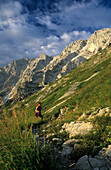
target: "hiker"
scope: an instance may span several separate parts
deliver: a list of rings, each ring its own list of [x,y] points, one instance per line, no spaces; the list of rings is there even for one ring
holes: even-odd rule
[[[42,121],[43,119],[43,117],[41,113],[42,108],[41,103],[42,102],[38,102],[38,104],[35,111],[35,116],[39,117],[37,116],[41,117]]]

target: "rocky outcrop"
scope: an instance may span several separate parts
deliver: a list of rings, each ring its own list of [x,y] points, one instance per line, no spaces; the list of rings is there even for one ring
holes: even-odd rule
[[[70,138],[75,136],[78,135],[84,135],[91,131],[93,127],[91,123],[89,122],[85,123],[84,121],[80,122],[79,121],[77,122],[65,123],[62,127],[62,129],[69,133],[69,136]]]
[[[74,170],[78,170],[76,169],[81,170],[110,170],[111,168],[111,146],[110,144],[107,148],[104,148],[99,152],[100,153],[93,158],[90,156],[86,155],[80,158],[73,168]]]
[[[81,62],[86,60],[83,59],[82,61],[82,56],[80,60],[78,58],[78,62],[75,62],[73,65],[72,69],[69,64],[68,66],[68,63],[73,59],[77,57],[80,52],[82,48],[86,46],[87,40],[78,40],[74,42],[73,42],[64,49],[61,54],[53,58],[53,60],[49,63],[50,64],[46,66],[45,71],[45,79],[44,81],[45,83],[55,81],[56,79],[61,77],[68,72],[72,70],[73,67],[74,68],[75,68],[81,63],[83,63]],[[66,66],[67,64],[67,69],[65,68]]]
[[[61,72],[61,74],[65,74],[71,70],[78,66],[87,59],[88,59],[93,55],[97,53],[106,48],[109,44],[110,42],[111,44],[111,29],[101,29],[103,30],[95,31],[95,32],[88,40],[86,44],[80,51],[77,56],[72,58],[63,68]]]
[[[46,55],[42,54],[40,55],[39,56],[39,57],[29,63],[24,71],[21,76],[19,80],[16,84],[14,88],[13,87],[12,92],[16,93],[16,95],[18,91],[21,97],[23,96],[23,97],[33,93],[39,89],[43,84],[42,84],[44,77],[44,73],[43,69],[52,59],[53,58]],[[10,93],[9,96],[10,99],[13,95],[13,93]]]
[[[62,51],[60,55],[54,57],[50,57],[46,55],[42,54],[37,58],[32,60],[27,59],[23,59],[15,61],[11,63],[7,66],[0,69],[0,96],[2,96],[6,101],[6,98],[11,99],[13,95],[11,94],[13,93],[17,94],[19,92],[22,98],[23,97],[24,97],[35,92],[36,91],[40,88],[47,84],[52,82],[60,78],[64,75],[69,72],[73,69],[77,67],[86,60],[90,58],[93,55],[102,50],[111,43],[111,29],[103,29],[98,31],[97,31],[88,39],[90,40],[78,40],[74,42],[73,42],[69,45]],[[11,91],[7,88],[9,85],[12,90],[12,93],[9,92]]]
[[[6,66],[1,68],[0,69],[0,96],[3,97],[3,100],[6,101],[11,90],[15,85],[20,78],[23,72],[26,68],[27,66],[30,62],[31,61],[27,58],[22,58],[24,59],[17,60],[13,62],[12,62]]]
[[[98,108],[98,109],[94,107],[92,108],[90,108],[92,109],[84,113],[80,116],[78,120],[81,121],[85,119],[90,120],[99,116],[99,117],[103,116],[107,116],[107,115],[111,116],[111,111],[110,107],[107,107],[102,109]]]
[[[52,125],[58,127],[59,123],[59,121],[55,123],[55,119],[50,122],[45,122],[45,121],[39,124],[34,124],[32,128],[36,141],[38,142],[40,147],[43,147],[45,141],[45,146],[50,149],[52,149],[53,153],[52,157],[56,156],[56,165],[57,163],[59,167],[60,165],[60,169],[69,169],[74,170],[72,169],[83,170],[110,170],[111,168],[111,152],[110,137],[110,124],[107,126],[109,130],[109,133],[106,129],[106,135],[104,134],[105,138],[103,139],[102,140],[101,136],[99,140],[99,135],[97,134],[98,130],[93,129],[90,121],[89,119],[87,123],[87,116],[85,121],[85,122],[81,120],[82,121],[77,121],[69,123],[65,123],[62,127],[62,131],[56,131],[54,127],[54,130]],[[106,116],[110,114],[111,110],[110,107],[103,108],[99,108],[93,107],[86,111],[87,115],[95,114],[95,118],[96,118],[96,114],[102,118],[102,116]],[[65,109],[60,109],[61,114],[64,114],[64,112],[67,112],[67,108],[63,108]],[[44,130],[44,124],[46,124],[46,128]],[[26,133],[27,132],[23,130],[22,133]],[[108,147],[101,148],[105,145]],[[109,138],[105,139],[107,134],[108,137]],[[93,131],[93,134],[88,132]],[[107,139],[109,140],[106,144]]]

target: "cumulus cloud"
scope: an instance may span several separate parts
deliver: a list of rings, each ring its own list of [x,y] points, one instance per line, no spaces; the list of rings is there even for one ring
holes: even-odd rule
[[[51,56],[55,56],[59,54],[67,45],[73,41],[80,39],[88,39],[95,30],[107,27],[111,27],[110,18],[111,12],[110,8],[102,5],[102,0],[80,1],[70,0],[60,1],[56,0],[53,2],[48,0],[43,2],[39,0],[38,1],[30,0],[5,0],[0,2],[0,67],[16,59],[27,57],[31,58],[36,57],[41,53],[44,53]]]
[[[68,44],[79,39],[88,39],[91,35],[91,33],[90,32],[82,31],[72,31],[74,32],[64,33],[59,37],[55,36],[51,36],[46,38],[47,45],[42,45],[41,48],[43,52],[49,55],[52,54],[54,56],[58,54],[68,45],[70,45]]]

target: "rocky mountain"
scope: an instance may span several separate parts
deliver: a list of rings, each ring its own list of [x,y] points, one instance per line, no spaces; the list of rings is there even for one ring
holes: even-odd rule
[[[18,91],[21,94],[25,94],[25,96],[33,93],[38,90],[40,89],[38,88],[42,86],[42,82],[44,78],[44,73],[43,68],[47,65],[49,64],[52,59],[53,58],[43,54],[40,54],[40,56],[34,60],[33,60],[28,64],[26,68],[23,72],[18,82],[17,81],[15,88],[14,86],[12,90],[16,95]],[[9,94],[9,98],[12,97],[13,93]]]
[[[13,62],[12,62],[6,66],[1,68],[0,69],[0,96],[5,98],[3,99],[5,100],[8,96],[8,95],[10,92],[11,88],[13,88],[15,86],[17,82],[20,78],[23,72],[26,68],[27,66],[30,62],[31,61],[27,58],[22,58],[24,59],[17,60]]]
[[[48,108],[42,112],[44,119],[44,123],[40,127],[41,131],[34,127],[35,139],[40,142],[44,142],[44,136],[47,144],[54,152],[54,154],[57,158],[57,163],[60,167],[60,169],[75,169],[84,170],[82,169],[91,170],[99,169],[108,170],[111,168],[111,100],[111,75],[111,44],[103,50],[96,53],[89,59],[83,63],[77,68],[73,70],[61,78],[57,80],[25,99],[21,101],[22,107],[26,108],[30,120],[33,115],[31,115],[36,105],[39,100],[42,102],[42,106]],[[35,120],[32,117],[32,122]]]
[[[43,54],[42,54],[37,58],[32,60],[26,59],[21,60],[15,61],[15,64],[17,61],[18,65],[17,67],[14,63],[14,62],[8,65],[9,66],[3,67],[1,68],[0,73],[2,78],[0,78],[1,84],[2,84],[0,88],[0,95],[5,99],[7,98],[7,94],[9,99],[12,98],[14,92],[16,95],[18,91],[19,92],[21,97],[24,97],[35,92],[36,91],[47,84],[52,82],[60,78],[64,75],[69,72],[73,69],[77,67],[83,62],[98,52],[104,49],[111,41],[111,29],[103,29],[101,30],[97,31],[88,39],[90,40],[78,40],[74,42],[73,42],[69,45],[62,51],[60,55],[54,57],[50,57]],[[10,94],[10,90],[8,90],[7,86],[9,86],[12,88],[12,92]],[[13,73],[10,72],[10,66],[13,71]],[[22,68],[21,62],[24,63]]]
[[[61,169],[62,170],[66,169],[93,170],[97,169],[102,170],[111,170],[111,42],[105,49],[100,51],[96,55],[96,53],[90,58],[67,74],[34,93],[33,94],[14,104],[12,108],[11,104],[5,107],[7,115],[4,112],[3,105],[1,108],[0,115],[3,121],[4,122],[0,121],[2,127],[0,133],[2,138],[4,137],[4,141],[7,145],[9,142],[4,135],[8,134],[13,146],[17,140],[21,141],[23,137],[24,147],[26,147],[29,139],[32,141],[37,141],[37,145],[39,142],[39,149],[43,147],[50,151],[50,155],[48,152],[48,160],[50,160],[50,157],[54,159],[53,169]],[[38,117],[34,116],[34,111],[38,101],[41,101],[42,107],[47,109],[42,110],[43,120]],[[34,149],[35,143],[31,143],[30,149]],[[36,65],[42,60],[37,59]],[[7,131],[5,125],[10,130],[10,133]],[[18,131],[22,133],[17,133],[17,128],[21,128]],[[44,60],[47,56],[42,55]],[[4,151],[2,148],[3,157],[4,159]],[[47,156],[45,156],[45,163],[47,162],[46,159]],[[17,137],[16,133],[21,135]],[[55,166],[54,162],[56,162],[57,168]],[[19,157],[17,155],[17,162]],[[11,131],[13,134],[11,136]],[[51,161],[48,162],[51,164]],[[3,131],[3,127],[5,127]],[[13,128],[15,131],[13,132]],[[46,163],[43,167],[45,167]],[[23,149],[23,142],[22,147]],[[21,161],[21,154],[20,159]],[[20,148],[20,142],[19,143]]]

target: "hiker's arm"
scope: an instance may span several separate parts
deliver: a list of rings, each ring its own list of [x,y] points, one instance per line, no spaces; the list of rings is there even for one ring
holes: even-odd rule
[[[40,112],[38,111],[37,110],[38,106],[37,108],[36,106],[35,112]]]
[[[45,107],[43,108],[41,109],[44,110],[47,108]]]

